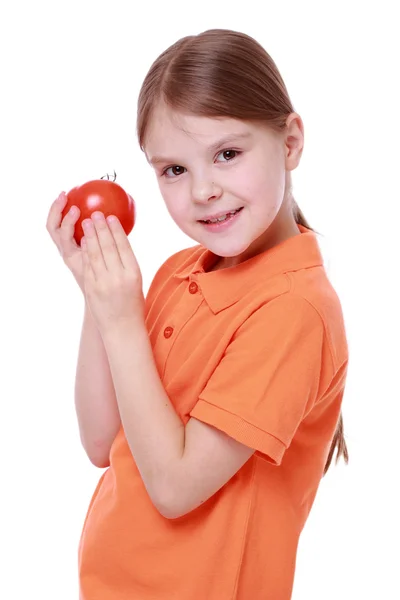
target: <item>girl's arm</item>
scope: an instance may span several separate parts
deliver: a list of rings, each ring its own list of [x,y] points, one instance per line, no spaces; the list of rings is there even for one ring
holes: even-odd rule
[[[127,441],[152,502],[165,518],[177,518],[196,508],[221,488],[244,464],[255,451],[236,441],[217,429],[193,418],[184,426],[168,397],[159,376],[144,321],[139,319],[104,333],[103,337],[114,383],[119,410]]]
[[[75,404],[82,444],[91,462],[96,466],[102,468],[109,466],[109,455],[111,446],[120,427],[121,422],[109,365],[108,359],[100,333],[92,318],[89,308],[85,302],[84,317],[81,336],[75,383]]]

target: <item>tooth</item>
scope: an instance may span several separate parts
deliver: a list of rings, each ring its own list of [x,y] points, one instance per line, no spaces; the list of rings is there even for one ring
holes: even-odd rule
[[[205,221],[207,223],[215,223],[220,222],[226,219],[227,216],[235,214],[239,209],[237,209],[229,212],[222,216],[216,219]]]

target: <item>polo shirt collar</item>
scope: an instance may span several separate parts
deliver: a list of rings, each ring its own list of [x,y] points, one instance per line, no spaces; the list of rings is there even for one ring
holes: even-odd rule
[[[297,225],[302,234],[288,239],[274,247],[247,260],[233,267],[210,272],[205,272],[217,259],[216,255],[203,246],[199,246],[196,251],[190,257],[174,274],[175,278],[196,280],[208,305],[215,314],[234,304],[252,287],[259,281],[268,279],[276,275],[323,265],[323,259],[315,233],[301,225]]]

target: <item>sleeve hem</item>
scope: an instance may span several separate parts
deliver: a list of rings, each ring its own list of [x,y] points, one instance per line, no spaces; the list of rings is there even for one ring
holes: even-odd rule
[[[286,447],[279,439],[242,419],[240,416],[231,413],[200,398],[190,413],[190,416],[213,426],[222,431],[239,442],[258,451],[265,458],[278,467],[283,457]]]

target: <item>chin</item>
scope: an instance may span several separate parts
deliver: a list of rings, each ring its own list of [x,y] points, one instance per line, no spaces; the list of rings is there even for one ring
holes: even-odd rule
[[[244,244],[238,245],[230,244],[230,245],[222,243],[220,244],[216,244],[212,246],[208,246],[208,249],[212,251],[215,254],[223,258],[240,258],[242,254],[246,253],[251,244]]]

